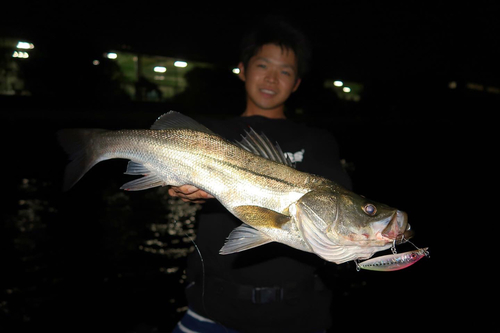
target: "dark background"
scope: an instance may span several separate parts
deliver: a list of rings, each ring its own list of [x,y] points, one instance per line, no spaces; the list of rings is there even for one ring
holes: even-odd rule
[[[160,103],[133,102],[122,98],[105,72],[92,73],[91,60],[111,48],[211,62],[223,71],[238,63],[238,42],[245,29],[265,14],[278,14],[296,23],[309,37],[313,46],[313,69],[288,103],[289,111],[301,107],[303,114],[289,114],[290,118],[330,130],[337,138],[357,192],[406,211],[416,232],[413,242],[420,247],[430,246],[431,257],[405,270],[391,273],[356,272],[353,263],[328,268],[339,282],[332,314],[336,325],[399,327],[405,324],[425,328],[431,321],[447,322],[442,309],[447,309],[455,316],[469,292],[455,251],[472,220],[464,217],[464,183],[474,185],[478,154],[473,140],[499,105],[499,94],[488,93],[485,87],[499,87],[499,6],[493,1],[459,3],[432,1],[379,2],[371,1],[302,2],[277,4],[255,3],[217,5],[204,3],[183,5],[168,1],[151,1],[136,3],[34,1],[1,6],[0,35],[29,40],[36,45],[31,69],[33,96],[0,96],[2,132],[4,194],[0,235],[0,331],[32,331],[42,328],[65,331],[104,329],[117,332],[169,332],[185,307],[183,277],[184,258],[142,251],[146,240],[157,239],[172,243],[168,235],[155,233],[148,226],[161,222],[171,207],[164,208],[164,192],[121,193],[117,188],[128,179],[122,175],[125,161],[110,161],[96,167],[70,193],[59,191],[66,158],[55,140],[55,132],[62,127],[148,128],[154,119],[171,108],[194,116],[234,117],[244,110],[243,84],[234,75],[199,76],[200,89],[191,89],[187,99]],[[364,89],[360,103],[342,101],[323,87],[323,80],[337,78],[363,83]],[[182,233],[172,237],[183,240],[177,248],[193,246]],[[471,83],[482,86],[484,90],[470,89]],[[450,89],[450,82],[456,82],[456,89]],[[71,85],[65,84],[71,75]]]

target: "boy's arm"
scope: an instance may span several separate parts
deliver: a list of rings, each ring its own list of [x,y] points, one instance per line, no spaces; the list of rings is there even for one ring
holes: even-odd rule
[[[203,203],[208,199],[214,198],[213,196],[201,190],[194,186],[190,185],[184,185],[180,186],[171,186],[168,191],[169,195],[175,197],[180,197],[184,202]]]

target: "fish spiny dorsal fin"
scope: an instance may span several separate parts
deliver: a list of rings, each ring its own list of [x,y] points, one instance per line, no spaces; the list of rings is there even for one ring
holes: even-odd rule
[[[278,143],[274,145],[272,144],[265,134],[261,133],[260,135],[255,132],[251,127],[250,130],[246,131],[246,135],[242,135],[242,141],[235,141],[237,145],[244,149],[257,155],[268,159],[291,167],[295,167],[295,165],[288,156],[284,154]]]
[[[175,111],[169,111],[158,118],[155,122],[150,128],[155,130],[174,129],[189,129],[210,134],[214,134],[211,130],[191,118],[180,113]]]

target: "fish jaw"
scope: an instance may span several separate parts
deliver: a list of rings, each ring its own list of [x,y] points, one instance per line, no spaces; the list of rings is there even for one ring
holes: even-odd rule
[[[408,222],[408,218],[406,213],[402,211],[397,210],[392,217],[388,224],[380,234],[380,236],[390,242],[396,242],[396,244],[401,244],[413,237],[414,232]]]
[[[289,207],[289,211],[302,239],[309,249],[309,252],[314,253],[325,260],[339,264],[358,259],[366,259],[371,257],[375,252],[387,249],[392,246],[385,241],[377,241],[375,245],[353,239],[347,239],[337,233],[332,233],[327,224],[312,210],[306,205],[298,205],[294,204]]]

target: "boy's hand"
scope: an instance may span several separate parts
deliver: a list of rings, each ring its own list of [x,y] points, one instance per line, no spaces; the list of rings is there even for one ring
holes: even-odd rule
[[[213,196],[201,190],[194,186],[190,185],[183,185],[178,187],[174,186],[171,186],[168,191],[169,195],[175,197],[179,197],[185,202],[204,203],[206,199],[214,198]]]

